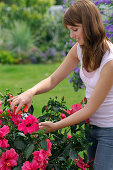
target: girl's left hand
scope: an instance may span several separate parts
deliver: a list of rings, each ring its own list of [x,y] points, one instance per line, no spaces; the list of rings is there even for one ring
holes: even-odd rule
[[[45,133],[49,133],[55,131],[55,123],[54,123],[50,121],[45,121],[47,122],[43,122],[39,123],[39,127],[41,130],[45,129]]]

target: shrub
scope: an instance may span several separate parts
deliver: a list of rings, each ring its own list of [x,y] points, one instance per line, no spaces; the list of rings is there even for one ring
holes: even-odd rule
[[[68,111],[65,104],[64,97],[62,97],[61,101],[58,101],[57,97],[53,98],[55,99],[50,98],[47,104],[42,109],[43,115],[37,118],[33,116],[33,106],[28,110],[26,105],[22,107],[22,109],[15,116],[15,111],[17,107],[15,107],[14,112],[9,107],[11,103],[6,100],[13,96],[7,91],[5,95],[2,95],[2,100],[0,103],[0,135],[0,168],[7,168],[15,170],[17,169],[28,170],[36,170],[40,168],[43,170],[45,169],[50,170],[55,169],[53,170],[76,169],[74,170],[83,169],[88,169],[90,163],[87,161],[86,148],[90,145],[85,138],[85,134],[89,133],[88,130],[88,125],[86,120],[76,125],[69,127],[47,134],[44,133],[44,131],[40,131],[39,126],[39,122],[42,121],[48,120],[56,122],[57,121],[63,119],[71,114],[72,114],[82,108],[86,102],[86,99],[80,103],[73,105]],[[9,155],[12,154],[12,157]]]
[[[30,51],[35,45],[35,38],[33,38],[31,30],[26,23],[21,21],[22,22],[19,22],[15,21],[12,25],[12,26],[10,30],[7,30],[7,36],[6,47],[7,47],[12,51],[16,53],[17,53],[18,57],[19,55],[20,57],[23,52],[26,56],[27,58],[27,56]]]
[[[17,58],[13,55],[15,54],[9,51],[1,50],[0,51],[0,63],[5,64],[14,64],[15,63],[16,64],[20,62],[20,58]]]

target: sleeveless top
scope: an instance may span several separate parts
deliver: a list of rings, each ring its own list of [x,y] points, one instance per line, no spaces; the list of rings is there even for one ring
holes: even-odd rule
[[[80,76],[86,87],[86,96],[87,100],[89,99],[99,79],[100,75],[100,73],[104,65],[108,62],[112,60],[113,60],[113,44],[111,43],[109,43],[110,51],[111,52],[107,51],[106,52],[103,57],[99,68],[92,72],[88,72],[83,68],[82,59],[83,55],[82,54],[82,50],[79,44],[77,46],[77,54],[80,61],[81,66],[80,69]],[[90,124],[95,125],[99,127],[113,127],[113,85],[112,87],[104,101],[97,110],[89,119]],[[106,85],[107,87],[107,82]]]

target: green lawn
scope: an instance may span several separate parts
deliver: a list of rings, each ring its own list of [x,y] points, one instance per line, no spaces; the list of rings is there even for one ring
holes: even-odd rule
[[[51,64],[45,64],[31,65],[33,64],[27,65],[1,65],[0,68],[0,89],[1,93],[4,93],[6,89],[9,89],[14,95],[21,90],[20,89],[21,87],[24,91],[30,88],[40,81],[47,77],[53,72],[54,72],[56,68],[61,64],[59,63],[53,63]],[[77,92],[74,92],[73,87],[72,89],[72,84],[69,83],[67,78],[61,82],[57,87],[49,92],[42,94],[39,97],[38,95],[34,97],[33,101],[34,111],[35,117],[37,114],[37,116],[41,114],[41,110],[44,104],[45,105],[46,104],[50,96],[52,98],[56,96],[59,98],[59,101],[63,95],[65,98],[66,104],[69,109],[73,103],[74,104],[81,101],[83,98],[85,94],[84,89]]]

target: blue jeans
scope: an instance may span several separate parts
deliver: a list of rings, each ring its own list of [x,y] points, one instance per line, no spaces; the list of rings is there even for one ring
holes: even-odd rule
[[[96,126],[90,125],[90,130],[88,135],[87,136],[88,141],[91,142],[92,142],[92,147],[91,145],[88,149],[88,154],[89,160],[93,159],[94,157],[94,170],[113,170],[113,127],[105,128],[98,127]]]

